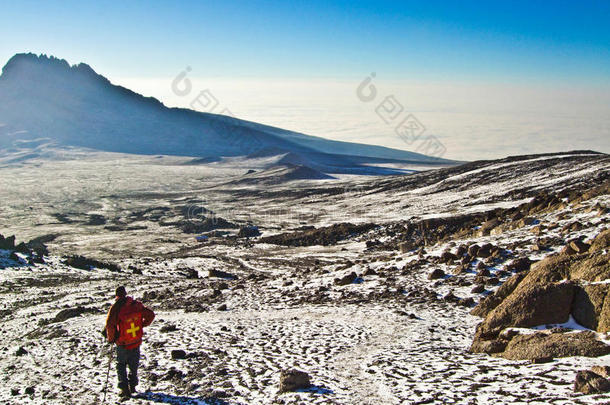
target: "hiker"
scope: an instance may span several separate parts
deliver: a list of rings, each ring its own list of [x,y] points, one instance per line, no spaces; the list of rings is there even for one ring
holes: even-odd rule
[[[111,307],[108,313],[105,330],[108,342],[116,344],[118,386],[120,390],[120,397],[129,398],[135,392],[138,382],[137,373],[140,357],[140,346],[143,334],[143,328],[151,324],[155,316],[154,312],[132,297],[128,297],[124,286],[119,286],[115,293],[115,302]],[[127,376],[127,366],[130,370]]]

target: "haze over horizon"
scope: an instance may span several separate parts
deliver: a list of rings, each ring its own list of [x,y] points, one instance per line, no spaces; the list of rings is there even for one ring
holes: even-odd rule
[[[508,155],[584,149],[610,153],[610,33],[607,24],[610,6],[595,2],[584,4],[554,3],[552,9],[543,4],[515,3],[505,6],[471,2],[455,5],[407,2],[398,6],[390,2],[374,3],[310,2],[298,5],[259,1],[222,4],[190,2],[177,9],[167,2],[116,4],[112,7],[66,1],[60,6],[25,2],[18,5],[2,4],[0,61],[3,65],[13,54],[23,52],[44,53],[68,60],[71,64],[85,62],[112,81],[144,95],[156,97],[169,106],[196,107],[191,104],[198,93],[207,89],[218,101],[217,114],[226,108],[236,117],[335,140],[374,144],[415,151],[418,146],[405,144],[374,110],[390,94],[426,127],[426,135],[434,135],[447,147],[446,158],[465,160],[500,158]],[[379,97],[368,104],[355,97],[358,85],[372,72]],[[172,91],[172,80],[189,66],[192,92],[181,96]]]

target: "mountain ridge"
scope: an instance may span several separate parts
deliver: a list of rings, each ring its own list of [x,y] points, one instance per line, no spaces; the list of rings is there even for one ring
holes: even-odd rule
[[[322,153],[338,156],[334,170],[342,173],[341,167],[351,164],[349,159],[355,156],[373,163],[402,161],[410,163],[451,164],[455,162],[411,152],[371,145],[334,141],[231,117],[166,106],[156,98],[143,96],[127,88],[113,84],[85,63],[71,65],[65,60],[51,56],[30,54],[14,55],[4,67],[0,76],[0,125],[0,145],[9,145],[17,139],[51,138],[61,144],[115,152],[143,154],[160,154],[211,158],[223,156],[242,156],[273,148],[306,156]]]

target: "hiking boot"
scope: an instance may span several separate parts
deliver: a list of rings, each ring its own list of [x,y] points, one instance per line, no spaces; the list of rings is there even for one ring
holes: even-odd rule
[[[131,395],[135,395],[137,393],[136,389],[136,385],[131,385],[130,383],[129,388],[129,390],[131,394]]]
[[[131,397],[131,393],[129,388],[121,388],[119,395],[119,398],[122,399],[127,399]]]

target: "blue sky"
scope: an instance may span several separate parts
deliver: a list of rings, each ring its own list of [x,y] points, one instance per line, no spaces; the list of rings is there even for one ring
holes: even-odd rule
[[[0,31],[1,39],[0,56],[4,61],[12,54],[24,50],[54,54],[72,62],[85,61],[110,75],[157,76],[171,74],[187,65],[197,66],[206,76],[329,77],[353,77],[374,68],[396,78],[515,80],[570,80],[593,83],[608,83],[610,72],[610,2],[524,1],[491,2],[487,1],[392,1],[324,1],[311,0],[295,2],[275,1],[155,1],[99,2],[67,1],[45,2],[13,1],[1,2]]]
[[[359,141],[409,149],[371,116],[361,123],[363,106],[354,104],[353,90],[364,77],[374,71],[388,93],[395,93],[411,111],[418,112],[428,131],[448,143],[448,158],[496,157],[523,151],[523,137],[536,140],[535,153],[570,148],[590,148],[609,152],[610,82],[610,2],[606,1],[393,1],[181,1],[144,1],[114,2],[62,1],[0,1],[0,65],[17,52],[44,53],[66,59],[71,63],[85,62],[114,82],[159,98],[168,105],[189,106],[189,99],[177,99],[168,91],[172,78],[189,65],[201,88],[210,88],[239,117],[341,140]],[[512,144],[486,135],[507,122],[521,142]],[[272,86],[264,84],[281,80],[294,85]],[[282,116],[277,105],[292,113],[290,117]],[[320,105],[324,105],[327,118],[320,117]],[[524,119],[531,111],[538,111],[537,116]],[[267,91],[258,101],[257,90]],[[489,114],[510,114],[492,119]]]

